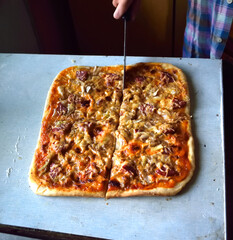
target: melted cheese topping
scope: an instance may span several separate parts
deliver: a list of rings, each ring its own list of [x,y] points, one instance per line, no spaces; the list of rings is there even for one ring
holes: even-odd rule
[[[43,118],[40,137],[34,160],[35,164],[35,175],[39,182],[49,188],[59,191],[66,189],[78,189],[85,192],[105,192],[108,184],[108,192],[119,190],[126,191],[130,189],[151,189],[159,187],[172,188],[187,177],[192,167],[188,155],[188,142],[190,135],[189,102],[187,84],[180,76],[180,72],[175,67],[166,69],[160,64],[151,64],[147,63],[127,67],[126,82],[122,100],[122,74],[123,66],[99,67],[73,67],[63,70],[55,79],[50,90]],[[110,182],[109,180],[110,168],[111,169]]]

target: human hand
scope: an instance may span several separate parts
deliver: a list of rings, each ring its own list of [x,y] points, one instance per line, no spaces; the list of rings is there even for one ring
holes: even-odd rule
[[[116,8],[114,12],[113,17],[116,19],[120,19],[128,10],[128,14],[129,20],[134,20],[136,17],[137,12],[139,8],[140,2],[140,0],[112,0],[112,3],[115,8]]]

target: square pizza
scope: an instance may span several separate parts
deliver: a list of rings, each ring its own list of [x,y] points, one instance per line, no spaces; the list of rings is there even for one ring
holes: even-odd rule
[[[138,63],[138,64],[126,66],[126,79],[123,90],[123,66],[74,66],[61,71],[55,78],[51,86],[47,97],[38,141],[29,175],[30,188],[37,194],[49,196],[73,196],[104,197],[108,198],[119,197],[157,195],[175,195],[184,187],[191,178],[195,169],[194,144],[191,130],[190,107],[190,101],[187,81],[182,70],[168,63]]]

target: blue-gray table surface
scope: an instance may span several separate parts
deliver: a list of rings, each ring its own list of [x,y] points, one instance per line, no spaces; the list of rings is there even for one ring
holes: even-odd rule
[[[0,224],[4,224],[89,236],[116,239],[162,239],[166,240],[195,239],[224,239],[226,230],[225,215],[225,186],[222,99],[222,64],[221,60],[140,57],[127,57],[127,65],[139,62],[166,62],[171,63],[182,69],[187,77],[191,98],[192,127],[195,143],[196,169],[192,180],[179,195],[172,197],[139,197],[105,200],[105,199],[74,197],[45,197],[36,195],[30,190],[28,182],[28,173],[38,138],[45,101],[49,88],[54,78],[61,70],[74,65],[86,65],[90,66],[123,64],[123,57],[117,56],[90,56],[56,55],[12,54],[0,54],[0,202]]]

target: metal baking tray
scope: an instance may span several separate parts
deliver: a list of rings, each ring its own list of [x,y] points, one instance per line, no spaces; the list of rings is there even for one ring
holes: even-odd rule
[[[175,197],[136,197],[108,200],[102,199],[75,197],[46,197],[35,195],[30,189],[28,183],[28,174],[38,137],[46,95],[55,76],[62,70],[73,65],[110,65],[123,64],[123,57],[117,56],[78,56],[56,55],[4,54],[0,54],[0,202],[0,223],[5,224],[81,235],[113,239],[161,239],[165,240],[196,239],[224,239],[226,234],[225,211],[225,185],[224,162],[223,123],[222,64],[220,60],[140,57],[127,57],[127,65],[139,62],[166,62],[171,63],[182,69],[187,76],[191,98],[192,127],[195,141],[196,168],[192,181]]]

